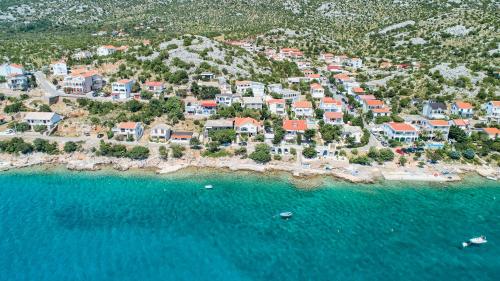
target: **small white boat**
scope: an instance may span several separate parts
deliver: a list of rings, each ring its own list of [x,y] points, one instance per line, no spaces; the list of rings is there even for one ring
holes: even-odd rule
[[[495,181],[499,180],[495,177],[491,176],[487,176],[487,179]]]
[[[213,187],[213,185],[205,185],[205,189],[212,189]]]
[[[463,247],[467,247],[471,245],[478,245],[487,243],[486,237],[484,236],[482,236],[478,237],[470,238],[468,242],[463,242],[462,245]]]
[[[291,212],[281,212],[280,215],[280,217],[284,219],[288,219],[292,217],[293,215],[293,213]]]

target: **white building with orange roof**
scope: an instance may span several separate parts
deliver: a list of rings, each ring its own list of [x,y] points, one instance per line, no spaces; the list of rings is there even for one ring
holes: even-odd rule
[[[417,128],[412,125],[405,123],[387,122],[389,123],[384,123],[383,128],[384,135],[390,140],[394,140],[402,142],[415,142],[418,138],[418,132]]]
[[[235,131],[239,134],[257,135],[262,129],[262,124],[258,121],[254,119],[249,117],[243,118],[236,117],[234,121],[234,125]]]
[[[489,138],[491,139],[495,139],[500,138],[500,129],[492,127],[488,128],[482,128],[481,131],[488,135]]]
[[[382,100],[374,99],[366,99],[368,100],[363,100],[363,110],[365,113],[372,110],[386,107],[386,105]]]
[[[53,75],[58,76],[64,76],[68,74],[68,70],[66,62],[63,60],[58,60],[60,61],[56,61],[52,62],[51,67]]]
[[[342,112],[342,104],[341,100],[338,100],[331,97],[325,97],[321,99],[319,106],[319,108],[325,112]]]
[[[431,139],[435,139],[436,137],[440,135],[443,141],[448,139],[449,130],[451,125],[450,125],[449,121],[445,120],[436,119],[434,120],[428,120],[424,121],[424,129],[428,134],[428,135]]]
[[[158,94],[162,93],[165,89],[165,86],[163,82],[159,81],[148,81],[144,83],[145,90],[150,92]]]
[[[306,77],[309,83],[310,82],[320,82],[321,80],[321,75],[316,73],[311,73],[313,74],[308,74]]]
[[[144,132],[144,130],[143,126],[141,122],[122,122],[116,125],[116,127],[112,129],[115,135],[124,137],[125,139],[132,138],[136,141],[140,139],[142,136]]]
[[[349,92],[350,95],[354,95],[354,96],[358,95],[362,95],[365,94],[365,90],[357,85],[353,86],[355,87],[350,87],[348,88]]]
[[[105,46],[100,46],[97,50],[96,54],[99,56],[108,56],[113,54],[117,51],[117,47],[116,47],[112,45],[103,45]]]
[[[471,103],[461,101],[457,101],[453,103],[451,107],[451,114],[452,114],[465,118],[469,118],[473,117],[474,113],[473,107]]]
[[[389,107],[385,106],[380,108],[375,108],[371,110],[373,114],[374,117],[386,117],[391,115],[391,109]]]
[[[471,130],[470,121],[466,119],[454,119],[449,121],[450,126],[455,126],[461,129],[467,133],[468,134],[472,133],[471,132]]]
[[[319,59],[325,62],[326,63],[331,63],[333,61],[334,57],[335,56],[331,53],[323,53],[321,54]]]
[[[305,132],[308,128],[307,121],[305,120],[283,120],[283,128],[286,133],[285,136],[285,140],[290,141],[295,139],[298,134],[304,134]]]
[[[7,77],[11,75],[24,75],[25,71],[24,67],[22,65],[18,64],[10,64],[7,63],[0,65],[0,76],[5,77]]]
[[[112,94],[114,98],[121,99],[126,99],[130,98],[132,91],[132,86],[134,85],[135,81],[131,79],[122,79],[112,83]]]
[[[280,116],[282,116],[286,115],[286,103],[285,99],[270,99],[265,103],[267,103],[269,111],[273,114]]]
[[[296,117],[301,117],[312,118],[314,114],[312,103],[308,101],[297,101],[292,104],[292,110],[295,114]]]
[[[318,83],[314,83],[310,85],[311,96],[316,99],[320,99],[324,97],[325,95],[325,91],[323,87]]]
[[[491,122],[491,121],[495,122],[500,123],[500,101],[489,101],[485,106],[487,120]]]
[[[337,125],[342,125],[344,124],[343,119],[343,112],[325,112],[323,115],[323,119],[326,124]]]

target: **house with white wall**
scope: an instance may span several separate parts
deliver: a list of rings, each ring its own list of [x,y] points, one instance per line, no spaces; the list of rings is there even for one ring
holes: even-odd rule
[[[116,136],[121,136],[127,139],[132,137],[135,141],[139,140],[142,136],[144,132],[144,128],[141,122],[121,122],[114,128],[112,130]]]
[[[472,118],[474,114],[473,106],[470,103],[461,101],[457,101],[452,104],[451,109],[451,114],[459,116],[465,118]]]
[[[448,138],[449,131],[450,127],[451,126],[449,122],[445,120],[439,120],[433,119],[435,120],[428,120],[424,121],[424,125],[423,129],[428,133],[429,138],[434,139],[438,138],[439,136],[443,139],[440,140],[447,140]]]
[[[112,83],[112,93],[111,91],[112,96],[116,99],[126,99],[130,98],[132,91],[132,86],[134,85],[135,81],[131,79],[122,79],[120,80]]]
[[[102,77],[95,71],[83,71],[81,72],[79,71],[66,76],[63,81],[63,88],[66,93],[75,94],[85,94],[94,91],[100,90],[103,86],[104,83]]]
[[[314,83],[310,85],[311,96],[316,99],[320,99],[324,97],[325,95],[325,91],[323,87],[318,83]]]
[[[32,129],[33,129],[37,126],[45,126],[47,131],[51,131],[56,128],[57,124],[62,120],[62,118],[59,114],[52,112],[28,112],[23,119],[30,127]]]
[[[68,70],[66,62],[63,60],[59,60],[61,61],[56,61],[51,64],[51,67],[53,75],[58,76],[64,76],[68,74]]]
[[[0,76],[5,77],[7,77],[11,75],[21,75],[25,74],[25,70],[23,66],[19,64],[12,64],[7,63],[0,65]]]
[[[418,139],[418,132],[417,128],[412,125],[406,123],[402,123],[388,122],[389,123],[384,123],[383,127],[383,131],[386,137],[390,140],[394,140],[407,143],[414,142]]]
[[[488,101],[490,102],[486,103],[484,107],[486,112],[486,117],[488,121],[493,122],[500,123],[500,101]]]
[[[326,124],[337,125],[342,125],[344,124],[343,119],[343,112],[325,112],[323,115],[323,119]]]
[[[237,117],[234,121],[234,127],[235,131],[239,134],[256,135],[262,130],[262,124],[256,120],[250,117],[242,118]]]
[[[279,116],[283,116],[287,114],[286,109],[286,103],[285,99],[268,99],[267,102],[268,108],[271,113]]]
[[[342,102],[339,100],[335,99],[331,97],[325,97],[321,99],[319,106],[319,108],[325,112],[341,112],[342,110]]]
[[[312,118],[314,114],[312,103],[308,101],[297,101],[292,104],[292,110],[295,114],[296,117],[299,117]]]

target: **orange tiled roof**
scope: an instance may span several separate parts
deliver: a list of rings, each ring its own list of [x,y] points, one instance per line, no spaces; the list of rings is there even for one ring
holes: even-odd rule
[[[469,120],[463,119],[456,119],[452,120],[453,124],[457,126],[466,126],[470,124]]]
[[[364,89],[360,87],[355,87],[354,89],[353,87],[353,92],[357,94],[362,93],[364,93]]]
[[[492,106],[499,107],[500,107],[500,101],[492,101],[490,102],[494,105]]]
[[[157,81],[149,81],[145,83],[146,86],[150,86],[155,87],[163,86],[163,82]]]
[[[216,101],[212,100],[203,100],[205,101],[201,101],[201,106],[206,107],[216,107],[217,105]]]
[[[469,109],[473,108],[471,104],[467,102],[464,102],[459,101],[455,102],[455,104],[458,108],[463,109]]]
[[[381,108],[376,108],[372,110],[372,112],[377,113],[389,113],[390,111],[391,110],[387,107],[383,107]]]
[[[358,95],[359,98],[364,101],[365,100],[374,100],[377,98],[373,95]]]
[[[416,129],[411,125],[406,123],[402,123],[388,122],[390,123],[385,123],[389,126],[395,131],[401,131],[416,132]]]
[[[324,116],[329,119],[334,119],[343,118],[343,112],[326,112],[325,111]]]
[[[281,103],[285,103],[285,99],[271,99],[267,101],[268,104]]]
[[[259,126],[260,124],[261,123],[252,118],[248,117],[244,118],[236,117],[235,120],[235,126],[238,127],[243,125],[246,124],[250,123],[256,126]]]
[[[284,120],[283,123],[283,129],[287,131],[303,131],[307,130],[307,124],[306,120]]]
[[[385,105],[383,101],[375,99],[371,100],[365,100],[365,103],[369,106],[381,106]]]
[[[298,108],[312,108],[312,103],[308,101],[296,101],[298,102],[293,103],[293,107]]]
[[[449,126],[449,122],[445,120],[428,120],[429,124],[433,126]]]
[[[123,129],[135,129],[137,125],[137,123],[135,122],[122,122],[118,124],[118,128]]]
[[[335,104],[340,106],[342,104],[340,100],[337,100],[331,97],[324,97],[322,100],[323,103],[328,104]]]
[[[316,83],[314,83],[310,85],[310,88],[313,89],[320,90],[318,89],[323,89],[323,88],[320,84]]]
[[[491,135],[499,135],[500,133],[500,129],[499,129],[492,127],[490,128],[483,128],[483,131],[488,134]]]

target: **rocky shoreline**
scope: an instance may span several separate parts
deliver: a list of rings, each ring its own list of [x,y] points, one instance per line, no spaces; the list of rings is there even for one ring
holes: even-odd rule
[[[126,171],[132,169],[146,169],[151,170],[158,174],[171,174],[187,168],[210,169],[222,169],[232,171],[248,171],[261,173],[288,172],[296,178],[308,178],[320,176],[327,176],[354,183],[372,183],[382,180],[403,181],[450,182],[463,180],[465,174],[476,173],[483,177],[496,178],[500,177],[500,169],[487,166],[479,166],[459,164],[441,164],[430,167],[421,168],[411,165],[400,167],[393,163],[382,165],[364,166],[340,162],[332,167],[323,163],[313,162],[309,165],[300,165],[296,163],[273,161],[265,165],[258,164],[249,159],[225,158],[212,158],[174,159],[164,160],[152,157],[141,161],[122,158],[103,157],[79,153],[74,153],[70,155],[51,155],[37,153],[17,156],[0,154],[0,171],[3,171],[40,165],[61,165],[70,170],[81,171],[94,171],[109,167],[119,171]]]

